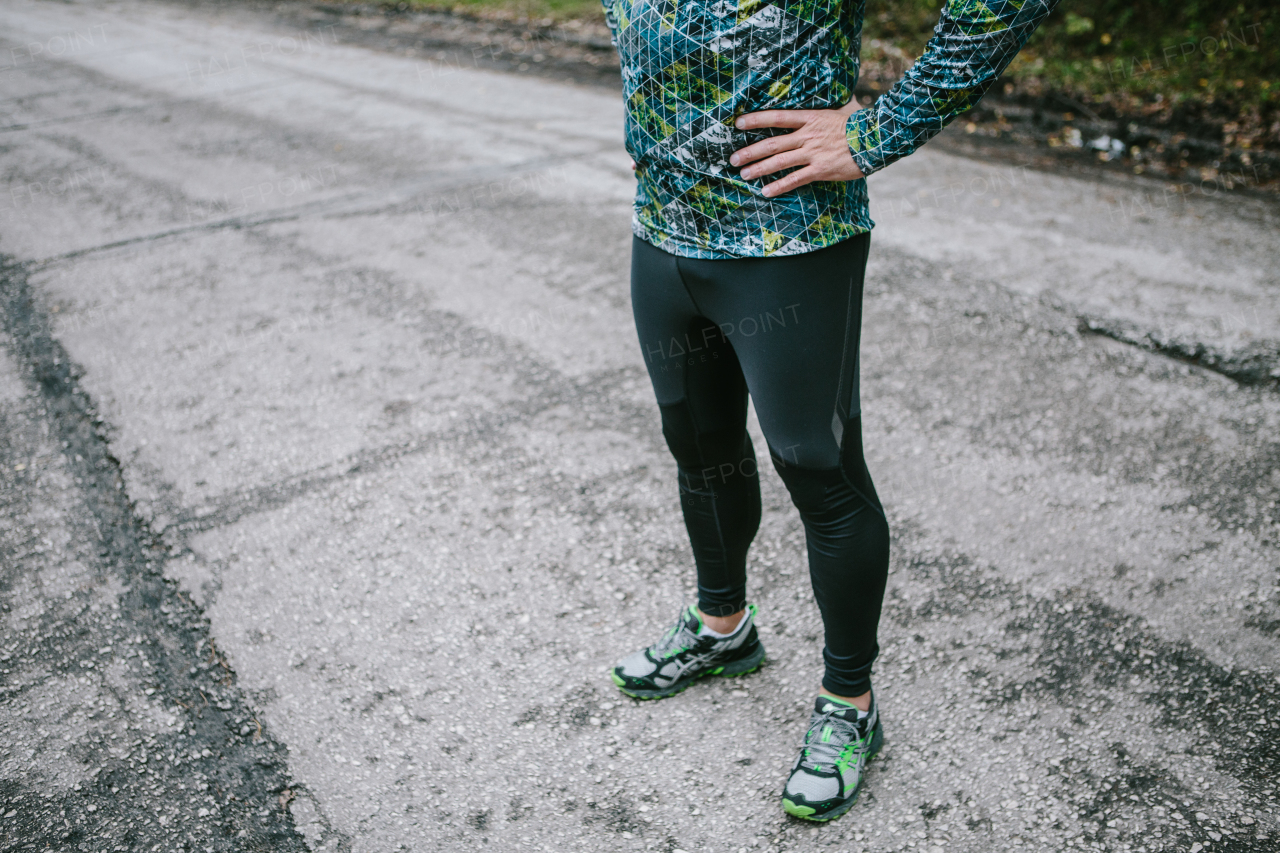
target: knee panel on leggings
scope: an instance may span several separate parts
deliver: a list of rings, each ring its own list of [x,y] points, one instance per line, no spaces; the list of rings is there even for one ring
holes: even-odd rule
[[[787,461],[770,447],[770,453],[774,466],[790,492],[793,502],[801,512],[821,513],[826,505],[842,491],[850,491],[883,517],[883,511],[865,462],[861,437],[861,416],[854,416],[839,422],[841,437],[837,450],[836,464],[831,468],[801,465]]]
[[[743,467],[744,458],[752,460],[746,473],[754,474],[754,454],[745,427],[729,427],[699,431],[689,406],[685,401],[660,406],[663,435],[681,471],[693,473],[709,468],[728,466],[722,476]]]
[[[794,504],[801,513],[802,518],[816,517],[824,515],[829,506],[832,494],[844,482],[839,468],[819,469],[804,467],[785,462],[771,452],[771,460],[784,483]]]

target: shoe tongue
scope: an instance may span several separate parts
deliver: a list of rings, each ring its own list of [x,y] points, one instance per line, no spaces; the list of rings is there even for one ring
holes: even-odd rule
[[[815,701],[815,712],[824,714],[835,708],[836,715],[844,719],[854,722],[858,721],[859,710],[850,703],[820,694]]]
[[[702,620],[698,614],[696,607],[690,606],[686,612],[686,618],[685,625],[688,630],[695,635],[698,634],[703,624]]]

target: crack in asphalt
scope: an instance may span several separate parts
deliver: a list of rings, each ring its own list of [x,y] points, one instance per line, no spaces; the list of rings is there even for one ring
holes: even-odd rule
[[[0,851],[37,851],[54,849],[306,851],[287,808],[286,748],[263,730],[214,644],[204,614],[162,576],[163,546],[129,506],[118,461],[112,454],[92,400],[79,386],[80,370],[52,334],[49,318],[28,285],[25,267],[0,258],[0,306],[6,345],[28,389],[29,412],[4,412],[0,454],[5,464],[4,515],[30,521],[21,534],[0,537],[5,634],[0,677],[5,705],[0,717],[14,737],[0,752],[6,778],[0,781]],[[71,504],[56,513],[70,529],[65,541],[56,544],[33,525],[51,514],[36,505],[61,498]],[[23,730],[22,710],[40,705],[35,731]],[[63,596],[48,587],[66,575],[75,583]],[[29,769],[14,779],[9,765],[25,763]]]
[[[1079,316],[1079,329],[1082,334],[1095,334],[1217,373],[1227,377],[1244,386],[1280,387],[1280,341],[1258,341],[1238,350],[1230,351],[1197,341],[1171,337],[1156,331],[1141,328],[1135,324],[1111,318]]]
[[[609,411],[615,427],[624,428],[652,422],[654,414],[648,406],[617,397],[619,385],[647,380],[638,369],[606,369],[573,379],[521,343],[472,324],[457,314],[402,300],[397,307],[402,314],[412,308],[416,329],[425,336],[424,353],[498,360],[521,388],[538,388],[538,393],[505,402],[499,411],[467,413],[455,427],[411,435],[397,442],[362,450],[318,467],[269,483],[240,489],[201,500],[197,506],[180,506],[177,500],[158,498],[152,519],[171,518],[156,531],[165,542],[171,556],[188,552],[187,540],[198,533],[233,524],[246,516],[273,510],[356,475],[384,470],[410,456],[442,449],[483,457],[483,450],[510,426],[527,424],[532,418],[568,404],[580,405],[588,413]],[[651,449],[666,449],[660,434],[641,432],[633,436]],[[328,259],[307,251],[305,261],[322,269],[329,265]],[[353,297],[351,304],[378,316],[379,312],[368,302]],[[377,270],[346,270],[351,277],[361,281],[361,272],[370,272],[369,279],[378,282]],[[520,445],[512,443],[511,452],[521,452]],[[361,290],[359,297],[374,295]],[[396,282],[384,284],[396,290]],[[169,490],[156,488],[163,495]]]
[[[972,400],[998,399],[1000,389],[1015,381],[1019,394],[999,411],[973,405],[966,439],[977,446],[998,447],[1015,456],[1046,452],[1065,455],[1073,466],[1099,474],[1114,473],[1122,482],[1147,483],[1162,479],[1187,489],[1186,496],[1170,497],[1168,508],[1207,513],[1225,530],[1240,528],[1256,532],[1263,547],[1275,540],[1276,501],[1280,501],[1280,473],[1280,445],[1266,419],[1274,397],[1269,387],[1222,383],[1218,375],[1136,345],[1113,343],[1109,336],[1081,332],[1078,312],[1056,298],[1026,297],[985,281],[965,295],[933,292],[928,285],[942,276],[938,265],[884,246],[873,261],[896,278],[872,282],[867,289],[867,313],[875,319],[894,309],[909,318],[897,339],[864,342],[864,385],[871,394],[906,368],[921,371],[935,359],[946,368],[948,381],[974,385]],[[919,381],[893,397],[915,411],[933,431],[951,427],[953,417],[945,412],[960,406],[926,394],[927,384]],[[1095,368],[1123,383],[1124,393],[1108,392],[1099,405],[1062,407],[1057,400],[1061,388],[1082,389],[1081,377]],[[1231,402],[1220,413],[1206,418],[1173,393],[1189,381],[1231,392]],[[1224,424],[1240,438],[1227,452],[1204,439],[1214,424]],[[1041,428],[1009,436],[1000,429],[1001,421],[1041,422]],[[1127,436],[1120,424],[1137,417],[1154,419],[1137,438]],[[1030,375],[1023,373],[1029,357],[1043,359]],[[1044,411],[1054,411],[1052,419],[1044,420]]]
[[[25,262],[23,266],[30,271],[40,271],[64,262],[135,245],[158,242],[171,238],[194,234],[211,233],[226,229],[238,230],[301,220],[309,216],[370,216],[397,210],[422,195],[458,190],[497,178],[538,172],[571,161],[576,158],[564,156],[542,158],[502,167],[489,167],[442,175],[433,175],[420,181],[409,183],[407,191],[373,193],[358,191],[252,215],[236,216],[123,239]],[[364,200],[375,201],[373,205],[359,205]]]
[[[119,107],[95,112],[48,119],[37,122],[15,124],[6,126],[0,126],[0,132],[12,132],[98,119],[105,117],[124,113],[141,111],[148,108],[144,106],[137,107]]]

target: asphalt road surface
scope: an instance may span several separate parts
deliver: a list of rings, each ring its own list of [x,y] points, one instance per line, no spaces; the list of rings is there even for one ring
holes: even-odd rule
[[[347,38],[326,14],[214,5],[6,1],[0,8],[0,422],[0,849],[7,851],[443,850],[578,851],[1280,851],[1276,788],[1280,754],[1280,391],[1280,206],[1210,183],[1175,185],[926,149],[870,179],[875,229],[865,318],[863,384],[867,452],[895,533],[876,682],[888,741],[857,807],[834,825],[815,827],[785,818],[777,803],[820,676],[821,626],[805,574],[800,523],[774,473],[765,474],[765,518],[749,567],[769,662],[748,680],[704,682],[668,702],[634,703],[612,689],[607,667],[666,626],[692,595],[691,557],[626,295],[631,186],[614,89],[489,69],[470,48],[430,60]]]

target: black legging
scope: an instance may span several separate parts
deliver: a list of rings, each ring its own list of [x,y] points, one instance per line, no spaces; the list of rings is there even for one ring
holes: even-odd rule
[[[682,508],[697,567],[700,610],[709,615],[730,615],[746,606],[746,555],[761,520],[761,503],[756,456],[746,428],[748,392],[752,399],[773,460],[804,522],[812,584],[825,626],[825,688],[838,695],[857,696],[869,689],[871,666],[878,651],[876,633],[887,576],[890,532],[863,457],[858,386],[858,359],[863,281],[870,236],[864,233],[827,248],[793,256],[712,260],[681,258],[634,239],[632,261],[632,301],[639,339],[661,412],[664,435],[677,463]]]

